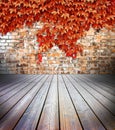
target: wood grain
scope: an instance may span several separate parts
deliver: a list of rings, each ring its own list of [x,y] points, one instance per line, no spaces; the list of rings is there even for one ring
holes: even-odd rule
[[[95,115],[95,112],[94,114],[90,107],[82,96],[79,92],[80,91],[77,91],[71,83],[66,76],[63,76],[65,83],[71,97],[76,109],[80,119],[82,123],[84,129],[87,130],[94,130],[92,129],[97,130],[105,130],[105,129],[104,127]]]
[[[0,130],[115,130],[115,87],[115,83],[113,75],[84,75],[78,74],[80,75],[4,75],[0,75]]]
[[[82,126],[81,125],[78,117],[75,110],[70,98],[66,89],[65,85],[61,76],[60,74],[58,77],[59,96],[59,100],[60,114],[60,126],[61,130],[75,130],[79,129],[77,130],[82,130]]]
[[[59,124],[58,109],[58,99],[57,84],[57,77],[58,76],[54,75],[49,91],[44,107],[42,113],[37,129],[38,130],[59,130]]]

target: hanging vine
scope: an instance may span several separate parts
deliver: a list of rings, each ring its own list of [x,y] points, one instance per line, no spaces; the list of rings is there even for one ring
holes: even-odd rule
[[[76,41],[83,36],[84,36],[84,32],[89,30],[91,26],[92,27],[97,30],[103,28],[112,29],[115,25],[115,0],[1,0],[0,3],[0,32],[4,35],[8,32],[12,32],[25,26],[32,27],[33,23],[38,22],[43,23],[43,27],[37,32],[37,40],[39,43],[39,51],[38,58],[40,63],[42,60],[42,52],[48,51],[51,48],[55,45],[57,45],[60,49],[66,53],[66,56],[70,56],[74,58],[76,58],[78,52],[82,53],[83,49],[82,45],[78,44],[76,44]]]

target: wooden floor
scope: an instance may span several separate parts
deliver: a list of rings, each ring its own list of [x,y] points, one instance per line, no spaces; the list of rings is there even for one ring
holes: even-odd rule
[[[11,129],[18,130],[56,130],[115,130],[115,75],[0,75],[0,130],[13,130]]]

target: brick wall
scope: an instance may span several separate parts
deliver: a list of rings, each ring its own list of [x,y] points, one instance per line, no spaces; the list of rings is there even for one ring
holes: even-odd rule
[[[69,57],[65,57],[65,54],[56,46],[55,46],[48,52],[44,53],[43,56],[43,62],[39,64],[37,64],[38,43],[36,41],[36,32],[40,27],[39,23],[37,23],[32,27],[34,28],[29,28],[25,27],[24,29],[16,30],[16,31],[12,33],[8,33],[8,34],[4,36],[0,36],[0,73],[3,74],[7,73],[24,74],[38,74],[47,73],[51,74],[62,73],[71,73],[78,74],[76,73],[95,74],[108,74],[115,73],[115,30],[111,31],[105,30],[107,29],[97,30],[97,31],[92,29],[92,27],[87,33],[86,31],[86,36],[85,36],[77,41],[77,42],[82,44],[84,45],[84,49],[83,56],[80,56],[78,53],[77,59],[73,60],[73,59]]]

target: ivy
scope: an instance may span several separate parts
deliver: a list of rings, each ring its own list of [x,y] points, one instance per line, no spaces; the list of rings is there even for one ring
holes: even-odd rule
[[[11,32],[24,27],[24,25],[28,26],[29,27],[33,26],[33,23],[38,22],[38,21],[43,24],[43,26],[37,33],[37,40],[39,43],[39,51],[38,58],[41,63],[42,59],[42,52],[48,51],[51,48],[55,45],[57,45],[60,49],[66,53],[66,56],[70,56],[74,58],[78,57],[77,56],[77,53],[82,53],[83,49],[82,45],[78,44],[77,46],[76,42],[78,39],[85,35],[85,32],[89,30],[91,26],[92,27],[97,30],[101,29],[102,28],[112,29],[115,25],[115,0],[1,0],[0,3],[0,31],[4,36],[7,32]]]

